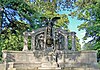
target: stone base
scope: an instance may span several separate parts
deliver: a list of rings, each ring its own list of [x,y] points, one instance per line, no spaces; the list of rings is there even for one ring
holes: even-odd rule
[[[57,67],[57,63],[55,62],[51,63],[49,62],[45,62],[41,64],[41,67],[46,67],[44,68],[48,67],[46,68],[51,67]]]
[[[87,68],[83,67],[77,68],[72,67],[64,68],[56,67],[58,68],[54,67],[56,68],[50,67],[46,68],[48,67],[44,68],[46,67],[39,67],[37,68],[31,69],[33,68],[27,69],[23,68],[17,69],[15,70],[100,70],[100,69],[96,68],[92,68],[91,66],[91,68]]]
[[[39,67],[38,70],[62,70],[61,67]]]
[[[99,68],[91,68],[93,67],[89,68],[81,67],[77,68],[71,67],[66,68],[61,70],[100,70]]]
[[[17,70],[100,70],[97,63],[97,58],[96,51],[65,51],[61,50],[60,52],[59,50],[59,56],[57,57],[57,61],[56,63],[55,53],[51,54],[47,54],[46,52],[42,52],[41,50],[41,52],[37,51],[38,52],[28,51],[3,51],[3,56],[4,62],[6,62],[8,64],[9,67],[8,67],[7,66],[4,68],[8,68],[8,70],[10,66],[11,69],[14,70],[15,70],[15,69],[14,69],[12,68],[17,68],[16,69]],[[46,53],[45,54],[45,55],[42,54]],[[58,66],[59,64],[59,68]]]
[[[6,70],[6,65],[4,64],[0,64],[0,70]]]
[[[8,70],[16,70],[16,68],[8,68]]]
[[[38,62],[34,63],[29,63],[25,62],[27,63],[23,62],[25,63],[14,63],[13,67],[17,69],[18,69],[22,70],[20,69],[26,70],[24,69],[31,70],[31,69],[34,70],[34,68],[40,67],[41,65],[42,64]],[[9,66],[9,65],[8,64],[8,66]]]

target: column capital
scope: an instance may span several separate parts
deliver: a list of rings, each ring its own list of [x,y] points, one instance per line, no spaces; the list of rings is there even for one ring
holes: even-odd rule
[[[71,35],[75,35],[77,33],[75,32],[70,32]]]
[[[25,31],[24,33],[23,31],[23,35],[26,36],[31,36],[32,33],[34,33],[34,31],[30,32]]]

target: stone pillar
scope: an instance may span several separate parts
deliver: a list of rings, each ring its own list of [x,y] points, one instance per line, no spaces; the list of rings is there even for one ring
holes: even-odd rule
[[[75,32],[71,32],[72,40],[72,49],[71,50],[75,51],[76,49],[75,37],[76,32],[75,34]]]
[[[23,33],[24,37],[24,44],[23,51],[28,51],[28,37],[27,32],[25,32]]]
[[[66,34],[65,37],[65,50],[68,50],[68,34]]]
[[[34,51],[35,49],[35,37],[34,33],[35,33],[33,29],[32,31],[29,35],[31,36],[31,50]]]
[[[44,52],[46,49],[46,40],[47,30],[47,26],[44,33]]]
[[[36,36],[32,35],[31,40],[31,47],[32,51],[35,51],[35,37]]]
[[[9,64],[8,62],[9,66],[8,70],[16,70],[16,68],[14,68],[14,62],[10,62]]]

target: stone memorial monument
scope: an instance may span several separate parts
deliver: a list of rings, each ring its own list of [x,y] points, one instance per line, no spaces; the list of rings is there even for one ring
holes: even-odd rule
[[[99,68],[97,62],[97,54],[96,56],[97,51],[92,50],[88,51],[78,51],[76,50],[75,35],[77,33],[73,32],[68,32],[65,30],[58,28],[54,28],[53,26],[55,21],[61,18],[57,17],[56,17],[47,22],[47,26],[45,27],[40,28],[31,32],[25,32],[23,33],[24,37],[24,46],[22,51],[11,51],[3,50],[3,60],[4,62],[2,66],[3,66],[2,70],[99,70]],[[68,43],[69,39],[68,36],[71,36],[72,40],[72,46],[70,50],[68,47]],[[28,49],[28,39],[29,35],[31,38],[31,50]]]

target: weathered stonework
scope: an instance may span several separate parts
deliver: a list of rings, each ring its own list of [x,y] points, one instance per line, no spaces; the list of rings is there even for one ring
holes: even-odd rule
[[[58,29],[53,28],[52,24],[49,24],[47,27],[41,28],[37,30],[33,30],[32,32],[25,32],[23,33],[24,37],[24,46],[22,51],[11,51],[3,50],[3,64],[0,64],[0,70],[99,70],[99,68],[97,62],[97,51],[92,50],[84,51],[76,51],[75,34],[77,33],[73,32],[68,32],[64,30],[58,28]],[[71,36],[72,40],[72,46],[70,50],[68,47],[68,36]],[[28,36],[31,36],[31,50],[28,49]]]
[[[38,54],[33,52],[34,51],[27,51],[29,52],[25,51],[5,51],[7,50],[3,51],[3,54],[6,55],[4,61],[7,65],[5,66],[10,66],[10,67],[8,70],[13,67],[13,68],[20,69],[36,69],[36,68],[40,70],[50,70],[48,69],[55,70],[60,70],[58,69],[65,70],[99,70],[97,64],[98,66],[97,61],[96,51],[90,50],[92,51],[66,51],[68,52],[59,51],[59,57],[57,58],[58,60],[59,67],[58,67],[56,62],[55,60],[55,56],[52,55],[55,55],[51,53],[47,56],[45,53],[46,56],[43,56],[43,53],[45,52],[38,52],[39,55],[35,55]],[[14,70],[16,70],[14,69],[12,69]]]
[[[0,64],[0,70],[6,70],[6,65],[4,64]]]

